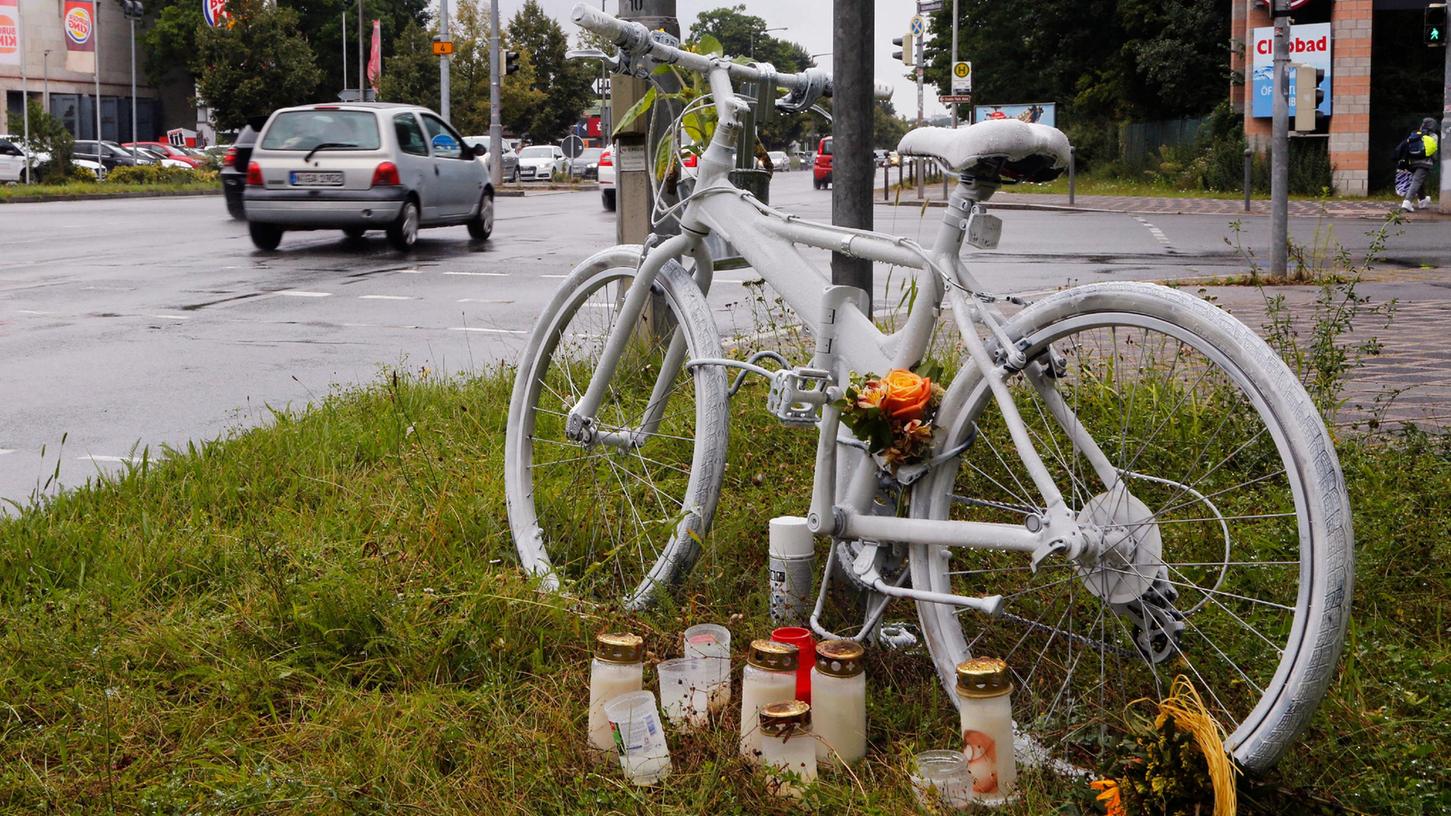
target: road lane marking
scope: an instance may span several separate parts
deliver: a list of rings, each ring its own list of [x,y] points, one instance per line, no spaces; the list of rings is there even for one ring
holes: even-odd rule
[[[513,300],[501,299],[469,298],[460,298],[455,302],[462,303],[499,304],[510,304],[514,302]]]
[[[491,277],[507,277],[510,273],[492,272],[451,271],[446,271],[440,274],[447,276],[468,276]]]
[[[402,269],[397,271],[403,274],[423,274],[420,270],[415,268],[411,269]]]
[[[563,279],[569,276],[568,275],[560,274],[547,274],[538,276],[538,277],[545,279]]]
[[[0,456],[16,453],[16,449],[8,449],[0,448]]]
[[[48,315],[52,312],[36,310],[22,309],[16,311],[20,314],[37,315]]]
[[[1172,244],[1164,232],[1158,227],[1141,217],[1135,216],[1135,220],[1145,226],[1159,243],[1165,247],[1172,249]]]
[[[514,330],[474,327],[452,327],[448,330],[455,331],[478,333],[506,334],[517,335],[527,334],[525,330]]]
[[[359,296],[359,299],[374,300],[402,301],[413,300],[417,300],[417,297],[409,296],[391,295],[371,294]]]
[[[331,296],[332,293],[300,290],[281,290],[273,293],[280,296],[296,297],[313,298],[322,298]]]
[[[177,320],[182,321],[189,320],[190,316],[185,315],[165,314],[145,314],[140,316],[150,319],[169,320]]]

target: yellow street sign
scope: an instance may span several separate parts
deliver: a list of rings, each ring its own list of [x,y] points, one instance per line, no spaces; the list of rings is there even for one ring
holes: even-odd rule
[[[454,45],[452,41],[447,41],[435,40],[432,44],[433,55],[437,56],[450,55],[454,53]]]

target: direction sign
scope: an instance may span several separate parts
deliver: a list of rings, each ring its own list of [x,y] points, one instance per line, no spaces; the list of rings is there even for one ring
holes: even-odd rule
[[[967,104],[971,102],[971,93],[944,95],[939,96],[939,100],[943,105],[952,104]]]
[[[958,61],[953,64],[952,72],[951,87],[952,94],[970,94],[972,90],[972,64],[968,61]]]
[[[926,26],[926,21],[924,17],[920,15],[915,15],[911,18],[910,25],[910,31],[914,37],[919,37],[924,34]]]
[[[605,96],[611,94],[611,84],[609,78],[602,77],[594,79],[593,88],[596,95]]]
[[[918,0],[917,8],[918,14],[927,14],[941,11],[944,7],[944,0]]]

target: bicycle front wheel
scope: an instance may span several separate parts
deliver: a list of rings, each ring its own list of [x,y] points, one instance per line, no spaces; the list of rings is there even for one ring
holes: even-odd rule
[[[918,604],[924,631],[942,681],[950,687],[955,664],[970,655],[1002,656],[1014,672],[1018,724],[1052,756],[1073,766],[1095,767],[1125,730],[1124,708],[1138,698],[1162,699],[1176,675],[1187,675],[1228,734],[1227,747],[1243,767],[1258,770],[1272,765],[1307,722],[1333,675],[1347,624],[1352,583],[1350,507],[1331,440],[1313,403],[1289,368],[1246,326],[1208,303],[1171,289],[1144,284],[1104,283],[1061,292],[1019,313],[1005,328],[1031,362],[1009,382],[1028,434],[1081,524],[1100,530],[1107,547],[1083,559],[1048,558],[1034,574],[1022,552],[919,547],[912,555],[914,586],[966,595],[1001,593],[1006,599],[1005,613],[995,619],[940,604]],[[1008,439],[1004,419],[980,375],[969,370],[944,401],[942,425],[947,448],[974,440],[963,456],[915,485],[911,501],[914,516],[1036,524],[1045,511]],[[1066,407],[1104,455],[1096,469],[1067,431]]]
[[[718,500],[727,443],[727,398],[724,372],[714,365],[686,369],[681,363],[697,357],[720,357],[720,340],[703,295],[685,269],[670,262],[656,278],[647,314],[623,353],[595,418],[596,436],[586,442],[566,437],[565,421],[587,389],[639,264],[639,248],[624,246],[600,253],[583,263],[564,282],[532,331],[517,373],[506,434],[505,465],[509,520],[522,565],[550,588],[637,608],[648,605],[656,592],[682,577],[693,565]]]

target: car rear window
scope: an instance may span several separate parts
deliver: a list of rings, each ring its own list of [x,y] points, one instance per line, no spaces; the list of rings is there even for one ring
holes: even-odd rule
[[[276,116],[267,128],[260,147],[265,150],[286,150],[309,151],[323,144],[340,145],[331,149],[376,150],[381,146],[376,116],[368,111],[330,110],[287,111]]]
[[[822,141],[820,149],[820,153],[824,155],[832,155],[832,138],[828,138]]]

